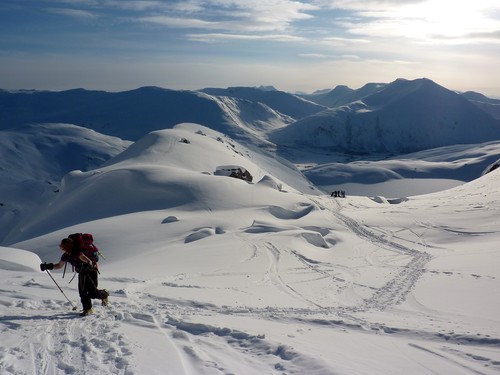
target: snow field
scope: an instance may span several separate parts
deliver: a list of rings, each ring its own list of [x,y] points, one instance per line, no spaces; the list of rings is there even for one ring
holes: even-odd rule
[[[363,374],[494,374],[500,372],[500,307],[496,292],[499,288],[498,213],[500,208],[499,171],[495,171],[467,184],[443,192],[397,200],[354,197],[335,199],[328,195],[307,194],[276,177],[270,159],[265,170],[250,151],[218,141],[216,136],[195,134],[199,127],[184,126],[180,129],[157,132],[148,142],[89,172],[74,172],[67,176],[60,193],[38,214],[23,221],[11,235],[12,247],[0,248],[1,287],[0,292],[0,373],[13,374]],[[61,238],[74,231],[92,232],[106,259],[100,260],[100,286],[111,291],[110,307],[95,306],[95,315],[79,318],[47,275],[38,270],[40,261],[56,261],[60,255],[57,245]],[[257,178],[253,184],[212,174],[217,166],[240,163]],[[63,280],[60,271],[52,273],[72,302],[78,305],[76,283],[68,273]],[[257,183],[263,176],[271,176],[285,188]],[[210,146],[216,155],[210,159],[202,156]],[[182,138],[192,139],[190,145],[177,141]],[[286,169],[279,172],[293,180]],[[177,156],[172,166],[169,153]]]

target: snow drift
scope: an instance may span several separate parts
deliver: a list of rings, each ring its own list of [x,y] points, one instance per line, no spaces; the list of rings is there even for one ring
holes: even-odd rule
[[[193,210],[205,207],[207,200],[217,202],[228,208],[234,205],[247,206],[255,204],[257,199],[255,189],[266,188],[266,183],[249,186],[245,181],[217,176],[215,172],[220,167],[229,163],[238,164],[250,172],[256,182],[270,174],[252,161],[252,152],[221,134],[195,124],[187,124],[174,129],[152,132],[133,144],[127,149],[98,168],[87,172],[73,171],[65,176],[58,193],[35,213],[25,219],[5,237],[4,243],[18,242],[24,239],[36,237],[61,228],[86,222],[145,210],[164,209],[191,205]],[[282,176],[299,188],[308,184],[298,171],[289,170],[289,177]],[[284,186],[284,182],[278,180],[277,185]],[[278,163],[274,160],[267,163]]]

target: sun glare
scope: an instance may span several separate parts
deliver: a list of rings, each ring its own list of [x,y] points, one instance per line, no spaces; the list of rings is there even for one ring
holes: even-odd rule
[[[499,28],[499,22],[487,17],[487,9],[491,7],[491,1],[480,0],[468,1],[444,0],[430,0],[424,2],[403,6],[398,9],[391,15],[394,22],[399,24],[401,34],[410,37],[430,42],[439,40],[444,41],[447,39],[464,38],[472,34],[477,34],[487,32]]]

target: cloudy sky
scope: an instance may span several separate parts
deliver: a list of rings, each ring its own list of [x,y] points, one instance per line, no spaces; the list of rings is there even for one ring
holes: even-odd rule
[[[0,89],[43,89],[58,90],[78,87],[116,91],[151,85],[175,89],[195,89],[213,87],[272,85],[281,90],[310,92],[343,84],[356,89],[369,82],[390,82],[398,78],[410,79],[427,77],[450,89],[478,91],[491,96],[500,96],[500,0],[182,0],[155,1],[150,0],[0,0]]]

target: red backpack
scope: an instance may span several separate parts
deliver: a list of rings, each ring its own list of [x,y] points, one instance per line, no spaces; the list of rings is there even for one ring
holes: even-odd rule
[[[93,264],[97,267],[97,263],[99,260],[99,256],[100,252],[98,248],[93,244],[93,238],[92,234],[88,233],[75,233],[68,236],[74,243],[74,250],[78,250],[82,252],[91,260]]]

